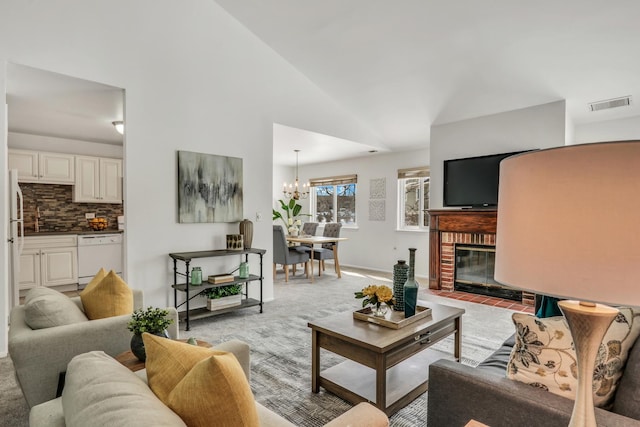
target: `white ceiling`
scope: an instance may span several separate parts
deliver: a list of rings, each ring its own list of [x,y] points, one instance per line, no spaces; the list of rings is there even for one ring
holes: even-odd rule
[[[8,128],[9,132],[23,133],[119,145],[123,144],[123,137],[115,130],[112,121],[123,121],[124,99],[123,89],[17,64],[9,63],[7,67],[7,84]]]
[[[389,150],[335,137],[281,125],[276,123],[273,128],[273,139],[274,143],[273,164],[284,166],[292,166],[296,164],[296,155],[295,150],[300,150],[298,157],[300,165],[326,162],[371,155],[375,152],[385,152]]]
[[[215,0],[226,10],[265,43],[378,135],[380,144],[375,147],[274,124],[274,164],[295,165],[294,149],[300,149],[300,165],[365,155],[372,149],[396,151],[428,147],[431,126],[565,99],[569,118],[576,124],[640,116],[640,56],[637,52],[640,45],[640,2],[636,0],[575,0],[526,2],[510,0],[325,0],[316,2],[295,0]],[[8,63],[9,131],[116,144],[123,143],[110,122],[123,119],[123,89]],[[633,95],[632,105],[593,113],[588,111],[587,103],[626,95]]]
[[[640,57],[638,50],[640,43],[640,2],[633,0],[606,2],[599,0],[544,0],[527,2],[510,0],[325,0],[316,2],[295,0],[216,0],[223,8],[340,104],[365,123],[379,136],[382,145],[394,150],[425,148],[430,141],[430,126],[566,99],[568,118],[578,124],[640,115]],[[590,113],[586,103],[627,95],[633,95],[632,106]]]

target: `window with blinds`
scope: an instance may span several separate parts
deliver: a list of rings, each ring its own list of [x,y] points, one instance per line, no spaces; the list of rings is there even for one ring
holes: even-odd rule
[[[312,194],[312,204],[311,209],[316,221],[320,223],[335,222],[339,222],[346,226],[356,226],[356,200],[357,174],[319,178],[314,178],[309,180]]]

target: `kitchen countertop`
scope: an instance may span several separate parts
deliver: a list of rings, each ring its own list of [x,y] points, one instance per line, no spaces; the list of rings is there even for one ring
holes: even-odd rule
[[[43,232],[39,232],[25,231],[25,237],[51,236],[73,235],[77,235],[112,234],[116,234],[123,233],[123,230],[101,230],[99,231],[87,230],[85,231],[61,231]]]

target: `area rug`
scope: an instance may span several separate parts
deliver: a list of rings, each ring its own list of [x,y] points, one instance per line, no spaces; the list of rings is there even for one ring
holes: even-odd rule
[[[251,347],[251,386],[257,401],[284,417],[297,426],[319,427],[350,409],[353,405],[323,390],[316,394],[311,392],[311,333],[307,325],[309,321],[344,311],[352,311],[361,307],[361,300],[354,299],[354,293],[369,284],[391,284],[391,275],[344,267],[339,280],[329,266],[321,278],[316,276],[313,284],[299,274],[286,283],[280,271],[274,286],[275,299],[264,304],[264,311],[261,315],[257,306],[192,322],[191,331],[180,330],[181,338],[195,337],[215,344],[235,338],[249,343]],[[462,323],[462,363],[474,366],[492,353],[513,331],[510,310],[459,301],[430,295],[423,284],[420,299],[465,308]],[[28,426],[28,409],[19,389],[13,378],[13,369],[10,359],[0,359],[0,418],[2,426]],[[427,392],[389,418],[391,426],[404,427],[426,426]],[[439,353],[444,357],[451,357],[453,350],[453,338],[449,337],[427,350]],[[344,359],[323,350],[321,358],[322,368],[331,366]]]
[[[391,284],[391,276],[384,274],[343,268],[342,278],[338,279],[332,271],[316,278],[313,284],[301,276],[297,276],[286,283],[282,280],[277,280],[274,286],[275,300],[265,304],[264,311],[261,315],[256,307],[193,322],[190,331],[181,330],[181,338],[193,336],[214,343],[219,343],[233,338],[243,340],[251,345],[252,387],[256,399],[263,405],[281,415],[297,426],[319,427],[351,408],[351,404],[322,389],[318,394],[311,393],[311,334],[307,324],[311,320],[322,318],[340,312],[361,309],[361,300],[354,299],[354,293],[369,284]],[[510,310],[449,299],[431,295],[423,288],[419,298],[466,309],[462,322],[462,363],[474,366],[487,357],[514,331]],[[389,418],[391,426],[412,427],[426,425],[427,393],[424,394]],[[439,353],[444,357],[453,357],[453,337],[449,337],[427,350]],[[345,360],[322,349],[321,364],[323,369]]]

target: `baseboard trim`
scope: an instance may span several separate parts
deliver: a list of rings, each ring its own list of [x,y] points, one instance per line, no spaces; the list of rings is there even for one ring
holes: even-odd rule
[[[362,266],[350,264],[347,264],[341,263],[341,267],[348,267],[361,269],[373,271],[376,271],[389,274],[393,274],[393,270],[388,270],[370,267],[368,266]],[[427,281],[428,284],[428,276],[425,276],[416,274],[415,277],[418,279],[422,279]],[[326,260],[327,263],[333,264],[333,261]]]

